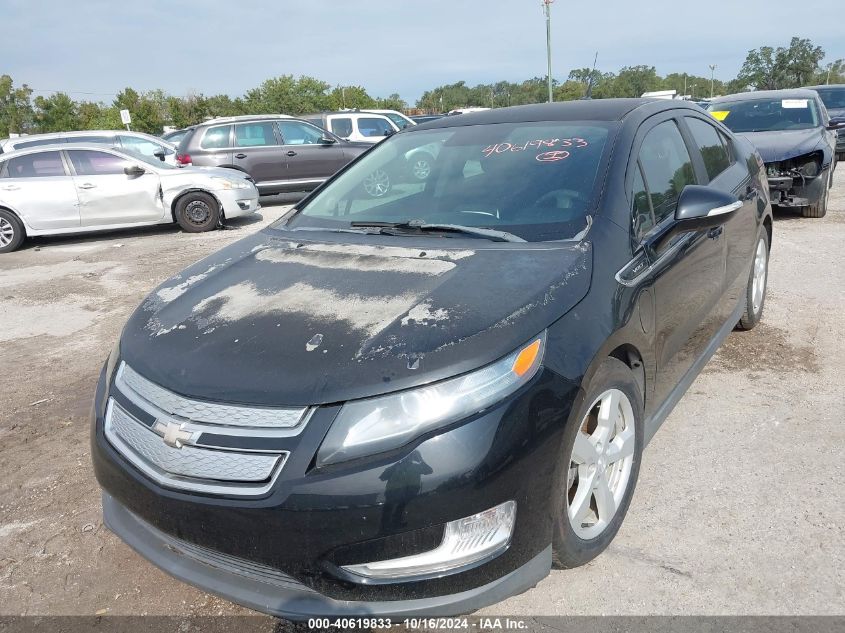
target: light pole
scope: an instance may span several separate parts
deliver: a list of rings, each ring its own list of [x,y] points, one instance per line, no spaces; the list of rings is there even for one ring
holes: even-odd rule
[[[548,101],[549,103],[553,102],[552,64],[551,47],[551,31],[550,6],[555,0],[543,0],[546,23],[547,47],[547,70],[548,92]]]
[[[711,71],[711,83],[710,98],[712,99],[714,96],[714,76],[715,70],[717,66],[716,64],[710,64],[709,67]]]

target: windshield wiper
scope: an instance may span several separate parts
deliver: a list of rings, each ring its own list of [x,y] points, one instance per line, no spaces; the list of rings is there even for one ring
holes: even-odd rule
[[[465,234],[500,242],[526,242],[523,238],[508,232],[479,227],[475,227],[453,224],[426,223],[421,220],[410,220],[402,222],[378,222],[356,221],[351,222],[350,226],[357,228],[379,228],[382,233],[393,234],[391,230],[396,229],[402,230],[407,229],[422,232],[452,232]]]

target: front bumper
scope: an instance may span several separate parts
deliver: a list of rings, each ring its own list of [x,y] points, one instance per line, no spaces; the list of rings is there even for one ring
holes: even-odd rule
[[[380,616],[456,615],[473,611],[529,589],[548,574],[552,557],[550,545],[522,566],[500,578],[477,588],[439,597],[369,602],[330,599],[276,570],[199,547],[168,535],[137,517],[108,494],[103,493],[103,513],[105,525],[141,555],[169,574],[201,589],[264,613],[295,620],[304,620],[311,617]]]
[[[221,204],[224,212],[224,216],[228,219],[250,215],[260,209],[258,190],[252,185],[246,189],[218,190],[214,192]]]
[[[291,439],[290,456],[269,494],[259,498],[235,498],[182,492],[160,486],[132,466],[105,438],[102,413],[111,387],[101,375],[93,416],[92,454],[96,475],[104,491],[104,518],[109,528],[153,563],[182,580],[247,606],[290,619],[329,614],[458,614],[480,608],[533,586],[549,572],[552,522],[549,505],[563,429],[578,389],[549,370],[542,370],[529,384],[497,407],[388,455],[316,470],[312,460],[339,407],[318,407],[298,437]],[[350,579],[339,566],[401,557],[435,548],[447,522],[485,510],[510,499],[517,501],[516,523],[510,545],[502,554],[469,570],[421,581],[382,584]],[[420,475],[419,464],[427,465],[431,472]],[[260,578],[242,572],[252,568]]]

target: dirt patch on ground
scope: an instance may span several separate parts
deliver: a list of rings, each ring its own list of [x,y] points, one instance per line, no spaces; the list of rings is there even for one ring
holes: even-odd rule
[[[735,332],[723,343],[718,352],[705,368],[704,373],[716,373],[726,371],[746,371],[750,368],[759,371],[819,373],[820,369],[815,350],[811,347],[795,345],[789,341],[787,331],[766,323],[765,319],[751,331],[743,332]]]

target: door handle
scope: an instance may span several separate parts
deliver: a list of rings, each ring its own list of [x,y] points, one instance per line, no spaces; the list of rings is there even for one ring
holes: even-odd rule
[[[239,153],[235,155],[235,158],[242,159],[246,158],[247,156],[247,155],[243,153]]]
[[[718,239],[723,232],[723,226],[720,226],[712,228],[708,231],[707,237],[711,239]]]
[[[286,154],[286,155],[291,157],[297,155],[297,152],[293,150],[289,150]]]
[[[91,183],[84,183],[80,185],[79,184],[78,188],[83,189],[91,189],[96,188],[96,185]]]
[[[0,187],[0,189],[2,189],[6,191],[14,191],[20,189],[20,187],[16,185],[5,185],[7,186]]]

